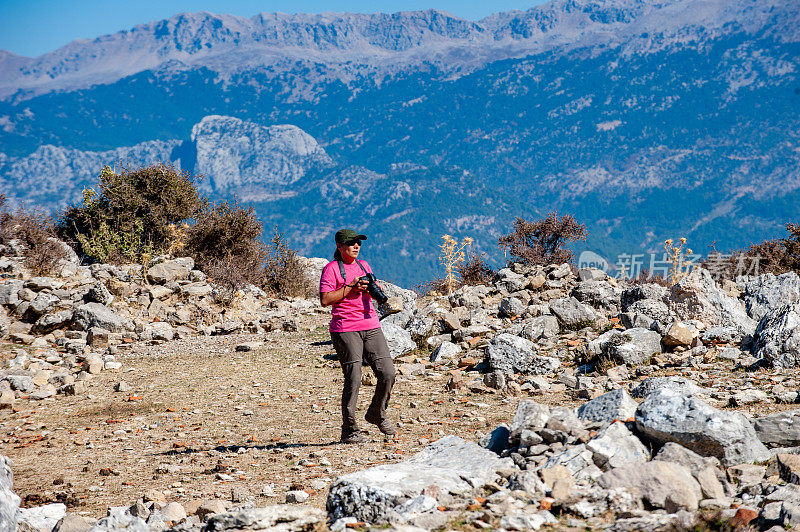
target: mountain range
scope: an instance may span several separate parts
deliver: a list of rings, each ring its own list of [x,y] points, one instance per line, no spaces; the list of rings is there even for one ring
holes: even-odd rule
[[[331,235],[339,225],[352,225],[372,235],[365,253],[387,277],[407,285],[421,282],[441,271],[436,259],[441,235],[470,236],[495,265],[503,261],[495,239],[510,230],[513,217],[539,218],[554,210],[572,214],[587,225],[589,239],[575,248],[593,250],[613,263],[619,254],[660,252],[663,239],[685,236],[700,254],[713,242],[722,251],[783,234],[782,223],[797,220],[800,181],[800,7],[795,0],[556,0],[540,6],[469,21],[435,10],[389,14],[262,14],[249,18],[203,13],[184,14],[92,40],[79,40],[35,59],[0,52],[0,187],[14,198],[55,209],[74,199],[96,178],[102,165],[135,165],[166,161],[203,176],[203,189],[216,199],[234,196],[254,206],[268,228],[276,225],[302,253],[329,256]]]

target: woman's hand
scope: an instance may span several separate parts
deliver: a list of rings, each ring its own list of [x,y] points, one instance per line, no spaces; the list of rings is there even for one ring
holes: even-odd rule
[[[351,291],[355,290],[359,292],[365,292],[369,285],[368,280],[359,278],[360,279],[352,284],[344,284],[341,288],[331,292],[320,292],[320,302],[323,307],[341,302]]]
[[[369,285],[369,282],[365,279],[360,277],[353,287],[354,290],[357,290],[361,292],[366,291]]]

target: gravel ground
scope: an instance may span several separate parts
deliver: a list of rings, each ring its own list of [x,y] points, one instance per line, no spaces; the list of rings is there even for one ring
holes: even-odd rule
[[[487,389],[480,392],[446,390],[449,368],[427,368],[423,375],[398,375],[389,413],[401,425],[396,439],[387,442],[374,426],[363,423],[368,442],[357,445],[339,445],[341,375],[328,334],[325,314],[303,317],[298,332],[275,331],[267,334],[199,337],[158,344],[137,343],[120,349],[121,371],[104,371],[89,382],[88,392],[76,397],[59,396],[39,402],[17,401],[18,411],[0,410],[0,452],[14,459],[14,488],[28,507],[56,501],[67,503],[69,512],[103,518],[109,506],[129,505],[152,489],[162,492],[168,501],[187,502],[203,499],[220,499],[234,506],[251,497],[256,505],[284,503],[286,491],[300,488],[310,493],[309,504],[324,508],[328,485],[337,476],[374,465],[400,461],[446,433],[473,440],[511,417],[518,399]],[[747,387],[769,390],[779,382],[795,382],[796,374],[774,370],[734,371],[730,362],[657,370],[652,375],[680,374],[719,391],[723,408],[727,396]],[[736,408],[752,415],[762,415],[797,406],[763,402]],[[575,406],[584,401],[563,392],[532,397],[539,402]],[[399,369],[405,363],[426,362],[426,354],[411,354],[395,360]],[[0,344],[0,364],[13,357],[19,346]],[[574,333],[561,338],[558,349],[579,349]],[[360,396],[360,411],[363,415],[374,387],[365,385]],[[262,340],[264,345],[249,352],[236,352],[237,344]],[[466,372],[465,382],[479,377],[478,372]]]
[[[3,453],[14,459],[14,488],[28,507],[54,501],[66,502],[70,512],[101,518],[109,506],[128,505],[152,488],[167,494],[167,499],[185,503],[194,499],[218,498],[230,502],[234,491],[252,495],[258,505],[283,503],[286,490],[304,489],[312,493],[308,503],[324,508],[328,484],[338,475],[378,464],[402,460],[442,435],[453,434],[472,439],[510,417],[517,401],[495,393],[447,392],[447,373],[397,377],[389,414],[402,423],[396,439],[387,442],[374,426],[363,423],[368,432],[367,444],[339,445],[341,373],[329,340],[325,316],[317,316],[302,324],[299,333],[274,332],[263,335],[200,337],[154,345],[138,344],[120,351],[121,371],[105,371],[90,381],[87,394],[75,397],[60,396],[40,402],[18,401],[20,412],[0,411],[0,438]],[[248,352],[235,352],[237,343],[265,340],[264,347]],[[358,410],[363,414],[374,387],[363,386]],[[6,344],[2,348],[5,361],[17,347]],[[122,380],[131,388],[125,392],[114,391]],[[413,353],[396,362],[416,362]]]

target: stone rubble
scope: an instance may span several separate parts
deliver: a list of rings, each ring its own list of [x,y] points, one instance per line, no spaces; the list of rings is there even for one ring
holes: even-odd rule
[[[798,403],[800,385],[796,370],[800,362],[800,282],[795,274],[754,276],[719,288],[707,271],[697,269],[669,289],[653,284],[629,285],[592,268],[575,271],[567,264],[532,267],[514,264],[499,271],[490,286],[465,286],[450,294],[423,298],[389,283],[381,283],[390,300],[378,309],[401,378],[423,378],[439,371],[444,389],[499,394],[518,405],[512,418],[473,443],[454,436],[440,437],[412,458],[343,475],[330,483],[326,511],[303,505],[309,494],[301,489],[286,492],[286,504],[253,509],[250,493],[233,493],[238,508],[214,499],[185,505],[144,495],[128,507],[110,508],[107,516],[94,523],[54,505],[20,509],[6,457],[0,470],[0,532],[22,526],[37,530],[302,530],[327,526],[338,531],[361,522],[410,530],[440,528],[457,519],[475,527],[530,530],[564,525],[615,530],[654,530],[693,525],[702,512],[713,508],[724,521],[767,529],[800,525],[800,420],[798,408],[751,419],[732,409],[749,405]],[[14,408],[22,401],[52,401],[60,395],[86,393],[86,381],[101,372],[122,369],[116,355],[136,342],[161,343],[188,336],[296,330],[299,315],[329,312],[313,300],[275,300],[253,285],[239,292],[228,307],[219,303],[220,290],[187,258],[158,257],[146,265],[79,265],[76,257],[64,263],[59,277],[29,277],[14,256],[7,257],[6,279],[0,280],[0,338],[24,346],[0,373],[0,408]],[[542,404],[536,399],[554,391],[566,392],[582,403],[575,408]],[[739,370],[736,383],[717,379],[714,363]],[[772,385],[764,388],[751,372],[769,367]],[[326,260],[305,259],[312,280]],[[260,341],[236,345],[242,353],[260,348]],[[116,379],[116,391],[131,392],[123,379]]]

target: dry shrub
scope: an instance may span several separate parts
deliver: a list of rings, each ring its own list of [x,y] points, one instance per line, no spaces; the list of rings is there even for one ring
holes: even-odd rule
[[[657,284],[667,288],[672,286],[668,280],[663,274],[659,273],[655,274],[651,274],[647,268],[643,268],[637,275],[628,279],[627,280],[630,285],[653,284]]]
[[[230,300],[236,290],[250,284],[261,284],[262,265],[266,257],[266,250],[260,239],[262,234],[262,226],[252,208],[245,209],[235,201],[216,204],[206,203],[199,212],[196,223],[185,232],[184,250],[194,258],[197,266],[207,274],[227,296],[222,300]]]
[[[424,283],[413,287],[413,291],[419,296],[423,297],[427,296],[444,295],[448,293],[448,283],[444,278],[437,277]]]
[[[789,234],[786,238],[766,240],[732,252],[728,254],[719,253],[716,249],[716,243],[712,243],[710,255],[699,265],[709,270],[714,278],[735,280],[737,276],[770,273],[777,275],[791,271],[800,274],[800,224],[788,223],[785,226]]]
[[[317,294],[317,288],[314,282],[306,276],[305,269],[296,252],[287,245],[282,235],[275,226],[266,254],[266,259],[263,271],[263,285],[265,290],[277,296],[284,297],[311,297]]]
[[[586,240],[586,230],[584,225],[579,223],[570,215],[559,217],[557,212],[551,212],[545,219],[529,222],[520,217],[515,219],[512,233],[499,237],[499,246],[513,258],[508,263],[519,262],[528,265],[542,265],[568,263],[572,263],[574,259],[573,253],[564,247],[566,243]]]
[[[464,264],[458,270],[460,278],[460,286],[490,285],[495,273],[485,262],[485,254],[481,254],[471,253]]]
[[[193,217],[201,204],[194,177],[169,165],[159,164],[130,170],[125,168],[118,174],[109,167],[104,167],[99,177],[98,190],[85,189],[81,204],[68,206],[58,222],[58,233],[82,255],[91,261],[102,262],[141,262],[142,254],[155,255],[163,253],[171,246],[175,225]]]
[[[13,239],[20,242],[24,248],[24,262],[29,271],[35,275],[51,275],[56,271],[59,261],[65,257],[65,253],[56,237],[54,221],[50,215],[38,209],[28,209],[23,206],[11,212],[7,209],[7,199],[4,194],[0,194],[0,244],[8,245]]]

